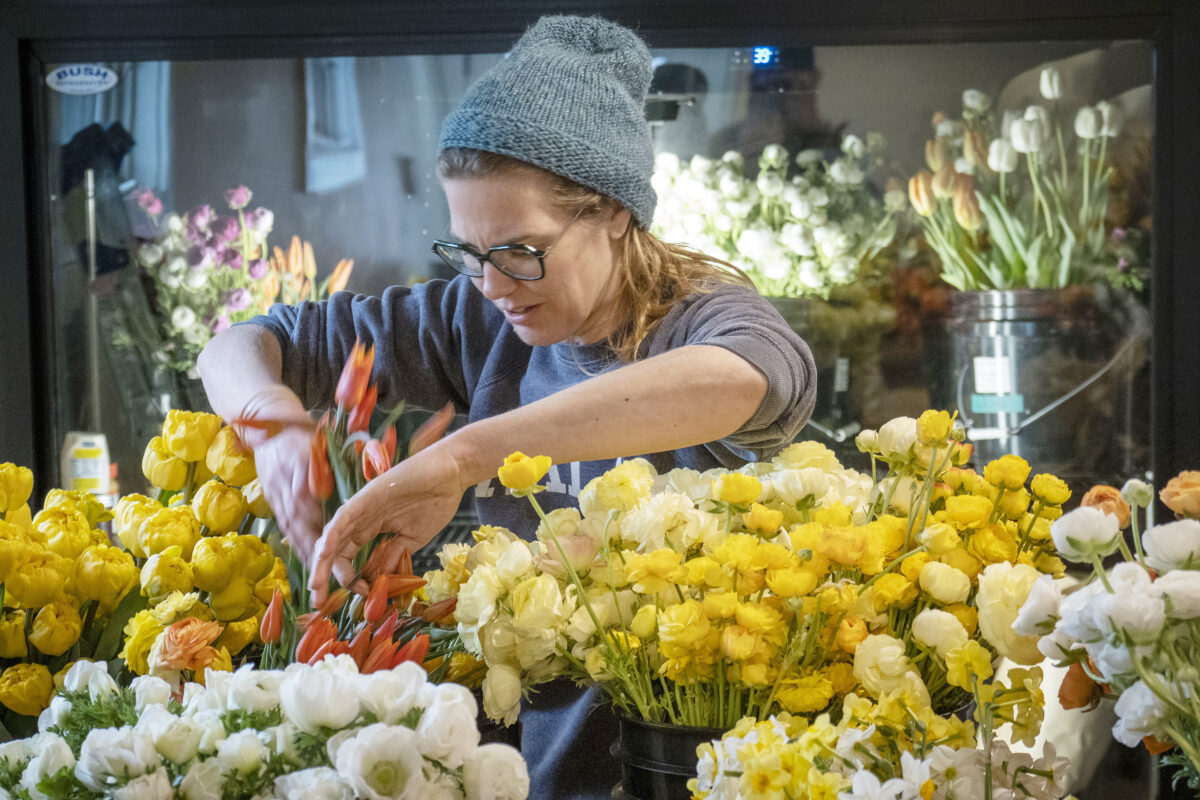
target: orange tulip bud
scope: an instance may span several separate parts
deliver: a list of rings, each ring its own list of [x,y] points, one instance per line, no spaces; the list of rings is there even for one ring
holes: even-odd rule
[[[959,174],[955,177],[953,191],[953,209],[956,220],[967,231],[974,232],[981,227],[983,221],[978,196],[975,189],[974,180],[971,176]]]
[[[418,427],[410,440],[408,455],[412,456],[439,440],[453,420],[455,414],[453,403],[447,403],[443,408],[436,412]]]
[[[406,661],[412,661],[418,664],[423,663],[430,647],[430,638],[427,634],[421,633],[416,635],[406,644],[397,651],[388,667],[393,668]]]
[[[397,575],[413,575],[412,553],[407,547],[406,547],[401,549],[397,564],[396,569],[392,570],[392,574]]]
[[[265,612],[260,625],[260,636],[264,644],[276,643],[280,640],[282,631],[282,593],[279,589],[275,589],[270,602]]]
[[[410,593],[426,585],[426,579],[411,575],[390,575],[386,577],[387,583],[387,597],[393,598]]]
[[[341,408],[350,409],[358,405],[365,392],[371,376],[374,360],[374,346],[367,347],[357,340],[342,371],[335,393],[335,400]]]
[[[325,431],[323,427],[317,429],[311,440],[310,459],[308,473],[308,489],[317,498],[322,501],[328,499],[334,492],[334,477],[328,457],[328,451]]]
[[[953,196],[953,192],[956,173],[953,163],[947,162],[942,165],[941,169],[934,174],[932,181],[932,187],[934,196],[939,199],[949,199]]]
[[[378,389],[376,385],[371,384],[366,389],[361,400],[350,412],[348,422],[348,431],[352,433],[367,430],[377,402]]]
[[[327,293],[331,295],[345,289],[354,265],[354,261],[350,259],[342,259],[336,266],[329,280]]]
[[[385,574],[395,574],[400,563],[401,553],[406,550],[395,537],[389,536],[378,543],[372,551],[362,569],[362,574],[365,579],[372,582],[379,576]]]
[[[388,576],[380,575],[373,582],[364,605],[364,619],[368,622],[373,624],[381,620],[387,610]]]
[[[348,653],[359,667],[361,669],[366,660],[371,642],[371,626],[364,623],[349,644]]]
[[[378,627],[372,637],[372,648],[376,647],[379,643],[386,640],[390,641],[395,631],[398,621],[400,610],[393,608]]]
[[[316,274],[316,267],[314,254],[311,242],[303,241],[303,271],[305,276],[310,280],[314,279]]]
[[[287,270],[289,274],[298,276],[303,274],[303,258],[301,241],[299,237],[294,235],[290,243],[287,258]]]
[[[362,468],[364,476],[367,480],[371,480],[388,471],[392,465],[382,442],[378,440],[369,440],[364,447],[362,454]]]
[[[931,172],[936,173],[941,169],[948,159],[948,152],[945,142],[940,138],[936,138],[925,142],[925,152],[926,162]]]
[[[312,623],[306,632],[301,637],[296,647],[295,660],[301,663],[308,663],[318,651],[336,639],[337,631],[332,622],[326,618],[320,618]]]
[[[399,644],[388,639],[374,642],[361,668],[363,674],[371,673],[379,669],[385,669],[389,668],[399,649]]]
[[[297,660],[310,665],[316,664],[323,660],[326,655],[334,654],[338,640],[330,640],[323,643],[306,659],[301,659],[298,654]]]
[[[386,455],[386,459],[389,465],[395,463],[395,458],[397,443],[397,433],[394,425],[390,425],[385,431],[382,441]]]
[[[420,616],[424,621],[435,624],[442,622],[452,616],[456,608],[457,601],[457,597],[450,597],[439,601],[431,605],[421,612]]]
[[[341,609],[349,597],[350,593],[345,587],[339,587],[332,592],[328,596],[318,609],[319,616],[324,617],[329,617]]]
[[[929,216],[936,209],[936,200],[932,187],[932,173],[924,170],[909,178],[909,198],[915,210],[922,216]]]

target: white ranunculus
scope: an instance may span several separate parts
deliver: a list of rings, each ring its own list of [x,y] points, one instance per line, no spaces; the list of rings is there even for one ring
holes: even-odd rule
[[[60,695],[55,695],[48,706],[38,715],[38,733],[45,733],[55,727],[62,728],[67,722],[72,705],[66,698]]]
[[[621,519],[621,535],[627,541],[636,543],[637,552],[648,553],[668,546],[686,549],[702,540],[716,524],[716,517],[696,508],[690,496],[670,491],[663,491],[643,499]]]
[[[1013,629],[1013,623],[1021,607],[1027,600],[1033,585],[1041,575],[1036,569],[1024,564],[1011,565],[1006,562],[989,564],[979,576],[975,604],[979,611],[978,623],[981,634],[993,645],[1000,654],[1019,664],[1029,665],[1038,663],[1042,658],[1038,646],[1038,637],[1018,635]]]
[[[339,671],[314,669],[286,675],[279,688],[280,704],[285,716],[307,733],[317,733],[320,728],[340,729],[350,724],[360,713],[361,705],[358,688],[353,676]]]
[[[1193,619],[1200,616],[1200,571],[1192,570],[1175,570],[1161,575],[1152,585],[1154,590],[1167,600],[1167,615],[1174,619]]]
[[[135,709],[140,712],[149,706],[156,705],[165,707],[169,703],[171,695],[171,686],[163,679],[147,675],[142,675],[134,678],[131,684],[135,694]]]
[[[1154,498],[1154,491],[1152,486],[1147,482],[1137,479],[1128,479],[1121,489],[1121,497],[1131,506],[1143,508],[1148,507]]]
[[[1082,506],[1066,513],[1051,524],[1051,535],[1060,556],[1072,561],[1091,562],[1093,556],[1103,557],[1115,551],[1119,545],[1120,527],[1117,517],[1098,508],[1087,506]]]
[[[216,759],[223,773],[232,776],[245,776],[257,770],[269,757],[269,753],[254,730],[247,729],[231,734],[218,746]]]
[[[533,568],[533,557],[528,545],[523,541],[518,540],[510,545],[500,556],[496,564],[496,576],[505,588],[511,587]]]
[[[164,270],[159,273],[159,279],[164,285],[170,289],[177,289],[183,285],[184,275]]]
[[[975,89],[968,89],[963,91],[962,102],[964,108],[978,114],[987,111],[991,105],[991,100],[989,96],[983,92]]]
[[[1020,635],[1029,636],[1041,635],[1052,631],[1059,618],[1059,608],[1063,598],[1061,588],[1051,575],[1043,575],[1034,582],[1026,601],[1022,606],[1012,626],[1014,631]]]
[[[824,283],[819,263],[811,259],[805,259],[800,262],[798,276],[801,284],[809,288],[816,289],[820,288]]]
[[[849,134],[843,138],[841,145],[842,151],[851,157],[856,159],[861,158],[865,155],[866,150],[866,146],[862,139],[855,135]]]
[[[137,253],[137,261],[143,267],[149,269],[155,267],[160,264],[164,256],[164,251],[162,247],[154,243],[148,243],[138,248]]]
[[[1098,612],[1113,633],[1123,633],[1137,643],[1150,643],[1159,637],[1165,617],[1165,602],[1161,596],[1147,591],[1128,591],[1104,596],[1099,600],[1100,608]]]
[[[272,670],[259,670],[248,664],[233,672],[228,689],[228,708],[254,712],[271,710],[279,706],[279,686],[285,676],[283,672]]]
[[[413,730],[404,727],[373,724],[357,731],[355,735],[342,743],[336,754],[336,770],[340,777],[352,787],[357,797],[367,800],[423,800],[425,782],[420,738]]]
[[[782,502],[793,506],[807,498],[819,502],[830,489],[829,475],[824,469],[815,468],[784,469],[773,472],[766,483],[766,495],[768,499],[772,494]]]
[[[209,270],[201,268],[189,270],[183,277],[183,283],[190,289],[194,291],[202,288],[208,283],[209,275]]]
[[[126,726],[118,728],[97,728],[90,731],[81,746],[78,761],[75,765],[75,777],[92,791],[101,792],[125,780],[140,776],[158,768],[161,761],[150,736]]]
[[[174,328],[178,330],[184,330],[195,324],[197,318],[193,309],[186,305],[179,305],[171,312],[171,323]]]
[[[219,800],[223,797],[222,786],[222,774],[221,767],[217,759],[213,758],[205,761],[199,761],[192,764],[187,771],[179,787],[180,793],[185,800]]]
[[[1136,677],[1136,670],[1130,648],[1123,644],[1100,643],[1088,644],[1085,648],[1101,676],[1108,681],[1113,681],[1123,676],[1131,676]]]
[[[871,695],[877,698],[889,692],[901,689],[909,689],[920,695],[924,690],[926,701],[928,696],[920,677],[905,655],[905,646],[902,641],[883,634],[873,634],[864,639],[856,648],[853,664],[854,675]]]
[[[1200,522],[1191,518],[1154,526],[1145,532],[1143,540],[1147,564],[1160,572],[1183,569],[1183,570],[1200,569]]]
[[[1073,651],[1079,650],[1082,646],[1072,638],[1056,630],[1047,635],[1040,638],[1038,642],[1038,649],[1045,657],[1056,663],[1065,661]]]
[[[520,670],[504,664],[496,664],[488,668],[483,685],[483,701],[485,713],[493,720],[503,721],[505,725],[511,725],[516,722],[519,713],[522,693]]]
[[[655,155],[655,171],[664,173],[668,175],[676,175],[680,170],[680,159],[674,152],[664,151]]]
[[[479,732],[477,726],[478,707],[470,690],[458,684],[447,683],[436,686],[433,702],[428,705],[416,730],[421,743],[421,752],[448,767],[455,768],[461,765],[466,754],[479,744]]]
[[[879,428],[877,440],[881,452],[884,458],[889,459],[904,460],[912,456],[912,449],[917,440],[917,423],[914,418],[902,416],[892,419]]]
[[[117,685],[108,672],[106,663],[82,659],[75,662],[68,671],[63,680],[63,687],[66,691],[77,692],[87,691],[91,700],[96,701],[111,694],[117,690]]]
[[[512,747],[501,744],[487,744],[475,749],[465,761],[463,767],[464,789],[466,800],[523,800],[528,796],[530,782],[527,767],[520,753]]]
[[[1145,568],[1139,564],[1131,562],[1122,562],[1115,565],[1107,574],[1107,580],[1115,594],[1134,593],[1134,592],[1143,593],[1149,591],[1152,584],[1151,577]]]
[[[844,255],[833,259],[830,265],[830,277],[833,282],[839,284],[845,284],[851,282],[856,276],[858,268],[858,261],[851,256]]]
[[[777,197],[783,192],[784,186],[784,181],[780,174],[776,172],[761,172],[756,179],[756,185],[758,189],[764,197]]]
[[[920,587],[937,601],[947,605],[966,601],[971,589],[971,578],[960,570],[950,565],[931,560],[922,567],[919,577]]]
[[[830,201],[830,197],[828,193],[824,188],[818,187],[814,187],[808,191],[807,198],[812,205],[817,208],[823,208],[828,205]]]
[[[1042,97],[1048,100],[1057,100],[1061,98],[1062,94],[1062,85],[1061,74],[1057,67],[1051,66],[1047,66],[1041,70],[1039,78],[1039,87]]]
[[[1089,106],[1084,106],[1077,111],[1074,121],[1074,129],[1077,136],[1082,139],[1089,140],[1097,138],[1100,134],[1103,122],[1102,116],[1098,110]]]
[[[354,800],[354,789],[342,779],[334,769],[327,767],[315,767],[294,772],[277,777],[274,783],[275,795],[281,800]]]
[[[930,608],[922,611],[914,618],[911,629],[915,639],[926,646],[933,648],[943,659],[951,649],[964,644],[968,637],[965,627],[954,615],[944,611]]]
[[[171,800],[175,794],[170,777],[165,769],[160,768],[151,773],[145,774],[130,781],[120,788],[113,791],[112,796],[113,800]]]
[[[963,125],[961,121],[949,119],[944,119],[938,123],[935,129],[935,137],[942,138],[952,141],[960,140],[963,130]]]
[[[494,566],[482,565],[475,569],[460,589],[458,600],[455,610],[455,616],[461,626],[478,627],[488,622],[495,612],[495,603],[504,588]]]
[[[370,712],[380,721],[389,724],[395,724],[417,705],[420,691],[427,679],[427,673],[418,665],[412,662],[405,662],[393,669],[379,671],[363,676],[360,680],[361,695],[364,709]]]
[[[1060,605],[1059,612],[1061,617],[1054,629],[1076,642],[1089,643],[1100,640],[1104,634],[1104,627],[1097,615],[1099,599],[1107,593],[1100,581],[1094,581],[1066,595]]]
[[[188,343],[197,345],[206,343],[211,337],[211,332],[207,326],[198,323],[191,326],[183,331],[183,337]]]
[[[1169,709],[1166,703],[1153,692],[1141,679],[1120,694],[1114,709],[1119,719],[1113,727],[1113,737],[1129,747],[1136,747],[1146,735],[1164,738],[1163,723],[1169,715]]]

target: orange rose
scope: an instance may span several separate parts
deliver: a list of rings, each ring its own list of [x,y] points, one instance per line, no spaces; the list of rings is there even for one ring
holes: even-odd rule
[[[1184,471],[1170,480],[1160,493],[1160,498],[1165,505],[1173,511],[1182,516],[1195,518],[1200,516],[1200,471]]]
[[[1118,519],[1121,528],[1127,527],[1130,522],[1131,508],[1121,496],[1119,489],[1106,485],[1095,485],[1081,498],[1081,505],[1094,507],[1112,515]]]
[[[177,621],[171,625],[162,633],[154,666],[158,669],[177,671],[186,669],[195,672],[200,672],[211,663],[216,656],[216,650],[210,645],[222,633],[222,627],[219,623],[204,621],[191,616]]]

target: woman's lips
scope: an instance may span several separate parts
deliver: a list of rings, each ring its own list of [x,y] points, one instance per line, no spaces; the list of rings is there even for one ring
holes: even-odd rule
[[[537,309],[538,305],[528,305],[530,306],[515,307],[503,310],[503,314],[508,322],[513,325],[522,324],[526,324],[532,313]]]

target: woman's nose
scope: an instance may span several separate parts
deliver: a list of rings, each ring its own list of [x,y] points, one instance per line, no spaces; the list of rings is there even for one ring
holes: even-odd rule
[[[500,271],[489,261],[484,261],[483,266],[483,275],[472,280],[487,300],[493,301],[502,298],[511,292],[515,286],[516,281]]]

